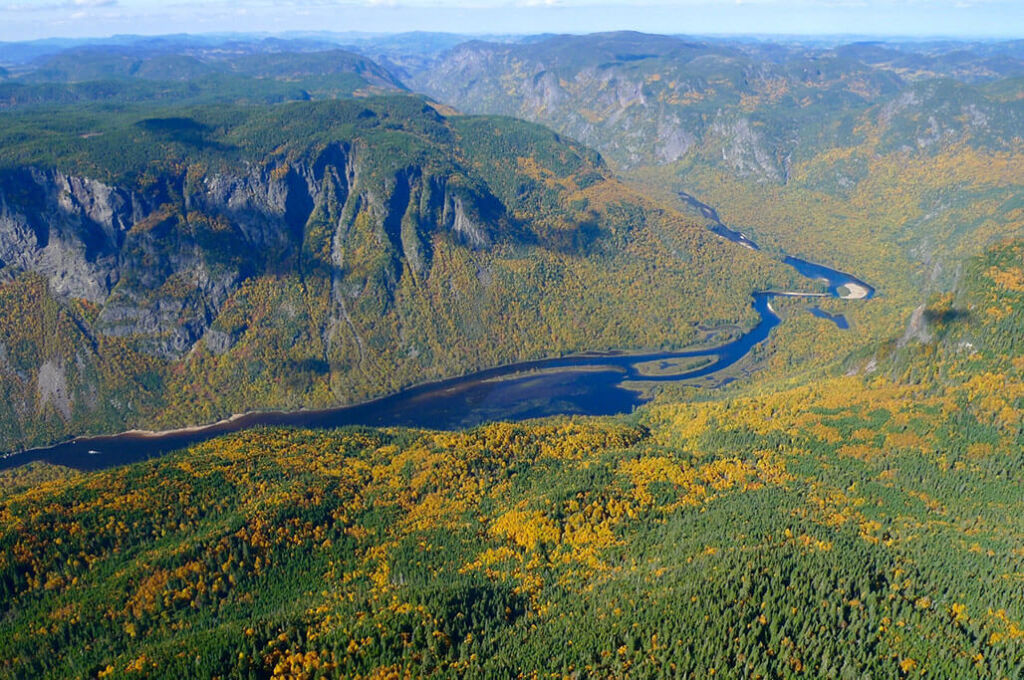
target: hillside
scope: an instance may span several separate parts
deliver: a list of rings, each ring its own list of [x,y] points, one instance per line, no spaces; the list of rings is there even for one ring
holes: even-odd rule
[[[243,411],[316,409],[356,403],[432,381],[492,369],[464,383],[434,383],[362,409],[418,413],[399,427],[250,427],[166,454],[144,433],[129,433],[113,448],[86,438],[57,465],[4,456],[0,475],[0,678],[677,678],[794,679],[948,678],[1018,680],[1024,676],[1024,215],[1019,188],[1024,174],[1024,42],[705,39],[625,33],[466,40],[450,34],[346,35],[311,33],[288,37],[168,36],[0,45],[0,271],[0,453],[93,433],[200,425]],[[569,395],[622,415],[487,422],[488,418],[574,412]],[[509,377],[507,363],[560,356]],[[468,411],[483,425],[445,432]]]
[[[776,43],[735,39],[704,40],[633,33],[609,33],[583,36],[549,36],[527,44],[466,42],[436,56],[430,67],[407,77],[405,82],[465,111],[513,115],[543,123],[600,151],[633,187],[681,210],[689,209],[681,190],[716,208],[724,221],[750,235],[760,246],[858,273],[882,292],[875,304],[856,310],[852,334],[815,336],[819,322],[799,315],[775,336],[775,366],[786,371],[842,359],[880,337],[900,333],[933,293],[953,290],[960,278],[962,261],[1003,238],[1023,234],[1017,188],[1024,169],[1024,150],[1019,133],[1024,115],[1018,43],[851,43],[816,41]]]
[[[416,383],[517,360],[596,349],[682,346],[698,338],[697,325],[753,324],[750,291],[789,283],[793,275],[769,258],[735,246],[707,232],[701,224],[643,198],[614,179],[597,154],[533,125],[502,118],[443,116],[415,96],[394,98],[160,109],[86,107],[6,113],[0,145],[0,385],[0,449],[11,449],[88,432],[197,424],[249,409],[294,408],[350,403]]]
[[[494,677],[547,672],[615,677],[895,677],[1018,678],[1024,669],[1024,611],[1019,564],[1024,545],[1019,480],[1023,447],[1024,369],[1018,326],[1024,313],[1023,244],[1006,242],[971,262],[957,297],[935,299],[923,317],[922,338],[895,343],[870,374],[745,396],[648,407],[634,417],[489,425],[462,433],[352,429],[329,432],[262,430],[233,435],[166,458],[104,472],[74,475],[42,466],[4,474],[0,499],[0,586],[12,605],[0,655],[11,678],[109,675],[263,677]]]
[[[881,149],[937,147],[947,138],[965,138],[994,149],[1012,143],[1021,113],[1020,102],[986,96],[994,84],[1022,74],[1021,62],[1000,54],[1001,71],[984,68],[992,59],[959,45],[921,55],[917,46],[850,44],[831,47],[798,44],[785,46],[725,40],[712,41],[624,32],[575,36],[556,36],[515,44],[469,41],[438,55],[430,65],[405,77],[408,85],[467,112],[505,114],[540,122],[598,149],[621,169],[699,159],[758,182],[786,183],[793,164],[835,146],[852,146],[864,138],[857,119],[878,105],[887,128]]]
[[[196,54],[159,51],[147,52],[132,48],[93,47],[67,50],[33,64],[33,68],[24,76],[24,80],[72,83],[132,79],[156,81],[195,80],[206,76],[229,73],[260,79],[304,79],[348,74],[361,80],[364,86],[392,90],[405,89],[390,73],[372,61],[350,52],[338,49],[322,49],[315,51],[289,52],[285,51],[263,52],[234,51],[229,49],[203,51]]]
[[[581,36],[554,36],[532,44],[497,44],[474,41],[456,47],[440,56],[431,68],[409,75],[406,83],[466,112],[506,114],[540,122],[600,150],[620,168],[670,163],[695,155],[717,161],[743,176],[752,175],[775,182],[785,181],[792,156],[828,133],[827,123],[838,114],[848,116],[899,90],[899,77],[840,56],[806,49],[778,63],[744,52],[738,45],[624,32]]]
[[[351,52],[319,44],[232,43],[201,46],[155,41],[140,46],[99,45],[68,48],[20,66],[16,77],[6,78],[0,87],[0,110],[6,110],[89,102],[134,105],[149,101],[157,105],[201,105],[215,102],[264,103],[375,96],[405,92],[405,86],[387,70],[371,60]]]

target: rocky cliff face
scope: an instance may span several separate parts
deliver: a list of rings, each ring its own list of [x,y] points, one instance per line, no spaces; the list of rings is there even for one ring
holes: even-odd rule
[[[179,176],[168,176],[146,193],[51,169],[26,167],[0,175],[0,281],[17,289],[26,276],[43,277],[45,286],[24,291],[26,310],[5,309],[4,324],[31,326],[31,333],[21,334],[17,327],[0,335],[22,337],[32,348],[12,358],[6,344],[0,341],[0,390],[9,400],[0,417],[8,429],[0,449],[21,438],[16,432],[41,420],[54,426],[90,419],[147,410],[136,393],[141,378],[150,382],[147,398],[161,401],[161,378],[145,367],[150,360],[182,366],[197,349],[221,358],[249,333],[250,347],[280,324],[295,326],[304,337],[319,337],[325,367],[374,350],[365,346],[367,319],[386,314],[404,274],[424,279],[431,268],[433,235],[440,232],[467,248],[488,248],[496,240],[504,209],[497,200],[452,177],[453,168],[404,167],[382,178],[360,161],[367,151],[349,143],[336,143],[307,158],[251,164],[207,174],[194,167]],[[222,318],[222,312],[249,282],[297,281],[308,290],[304,296],[289,296],[268,327],[249,327],[253,319]],[[100,411],[96,409],[105,373],[134,375],[127,384],[110,390]],[[322,311],[315,318],[299,317],[303,298]],[[44,314],[30,307],[41,294],[49,297]],[[59,311],[71,305],[87,311],[74,315]],[[123,361],[136,361],[140,366],[117,366]],[[134,360],[124,350],[143,353]]]
[[[50,291],[61,299],[82,299],[101,308],[93,326],[98,334],[143,339],[150,350],[166,359],[179,359],[204,337],[225,302],[246,279],[277,267],[302,266],[302,251],[315,208],[329,204],[337,206],[327,237],[331,245],[329,263],[336,279],[360,268],[359,254],[348,252],[351,239],[367,237],[381,247],[372,258],[387,261],[392,285],[405,267],[422,276],[429,267],[431,232],[442,229],[471,248],[489,247],[495,235],[479,218],[480,203],[493,207],[497,199],[451,188],[447,176],[434,176],[415,166],[404,168],[382,183],[362,186],[359,149],[339,143],[302,162],[249,165],[235,171],[169,179],[168,186],[145,198],[130,190],[52,170],[25,168],[0,178],[0,275],[9,279],[27,271],[46,277]],[[227,345],[222,332],[208,343],[223,352]]]
[[[681,160],[702,162],[749,181],[778,184],[788,182],[793,164],[832,147],[853,147],[865,141],[863,130],[875,128],[879,151],[930,155],[961,141],[984,148],[1009,149],[1017,142],[1022,108],[991,88],[977,87],[945,77],[915,82],[912,68],[894,65],[904,59],[920,68],[936,68],[935,62],[917,62],[910,53],[889,52],[884,58],[853,46],[830,48],[804,47],[772,54],[753,45],[715,43],[695,44],[672,38],[623,33],[570,37],[560,36],[527,44],[465,43],[437,56],[432,63],[410,73],[406,81],[413,87],[466,112],[510,115],[545,124],[600,151],[620,169],[670,164]]]
[[[244,410],[322,407],[363,400],[408,386],[510,361],[594,348],[647,347],[687,341],[696,321],[744,321],[755,269],[736,259],[730,246],[658,209],[611,178],[599,155],[537,126],[505,118],[442,117],[420,100],[398,98],[375,102],[324,102],[241,108],[226,116],[203,110],[191,117],[124,119],[101,136],[69,135],[53,150],[20,167],[11,153],[0,176],[0,452],[78,434],[138,427],[161,428],[210,421]],[[649,298],[657,315],[638,325],[633,295]],[[663,265],[692,251],[701,258],[680,269]],[[117,154],[140,136],[144,141],[126,161]],[[707,292],[704,277],[729,284]]]
[[[540,122],[596,148],[622,168],[676,162],[695,152],[713,156],[716,163],[724,161],[739,175],[777,182],[787,174],[779,159],[786,155],[782,140],[751,132],[757,118],[735,107],[740,96],[757,97],[780,87],[790,77],[779,68],[753,64],[740,55],[707,46],[697,47],[670,39],[641,54],[632,53],[644,47],[634,45],[631,51],[615,45],[624,38],[612,36],[607,46],[592,52],[582,47],[578,55],[548,50],[545,46],[495,45],[477,42],[464,44],[441,56],[430,68],[410,75],[410,85],[452,105],[474,113],[501,113]],[[717,155],[721,148],[728,149],[723,158]]]
[[[760,53],[758,46],[718,43],[695,44],[673,38],[624,33],[571,37],[561,36],[528,44],[464,43],[436,57],[430,65],[413,71],[406,79],[411,86],[467,112],[511,115],[540,122],[598,149],[621,169],[699,159],[744,179],[774,183],[787,182],[793,155],[831,144],[850,145],[852,130],[828,128],[845,115],[856,115],[881,105],[883,117],[909,86],[898,75],[853,52],[809,47],[776,53]],[[948,121],[922,126],[912,120],[897,133],[899,140],[916,138],[921,147],[947,127],[958,133],[956,120],[981,121],[990,117],[983,106],[967,107],[956,104]],[[914,138],[904,127],[919,127]]]
[[[27,168],[0,176],[0,261],[4,272],[35,271],[47,277],[54,292],[62,296],[80,298],[95,302],[104,302],[119,279],[119,253],[131,226],[151,210],[130,193],[87,178],[70,176],[58,171]]]

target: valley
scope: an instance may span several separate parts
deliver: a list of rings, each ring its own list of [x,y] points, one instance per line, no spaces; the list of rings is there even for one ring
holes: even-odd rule
[[[250,427],[287,426],[311,428],[334,428],[348,425],[422,427],[446,430],[470,427],[493,421],[517,421],[555,415],[611,415],[628,413],[649,400],[642,392],[633,391],[639,386],[663,382],[684,383],[703,378],[702,384],[712,388],[734,378],[721,373],[744,359],[754,347],[764,342],[781,320],[770,305],[773,296],[814,297],[829,295],[845,299],[868,298],[875,290],[850,275],[786,255],[783,261],[807,279],[824,280],[829,293],[755,291],[753,306],[759,316],[757,324],[728,343],[692,350],[645,353],[614,351],[539,360],[488,369],[469,375],[411,388],[377,400],[341,408],[312,411],[234,414],[228,419],[209,425],[200,425],[168,432],[126,433],[108,436],[86,437],[51,446],[6,454],[0,461],[0,469],[38,461],[81,469],[97,469],[140,461]],[[714,358],[695,369],[654,375],[639,368],[645,364],[697,357]],[[720,222],[716,210],[687,197],[715,220],[710,230],[728,240],[758,250],[757,245]],[[841,330],[847,322],[840,315],[833,320]]]
[[[657,35],[624,30],[587,34],[332,33],[330,20],[312,30],[249,34],[135,36],[0,43],[0,453],[0,677],[20,680],[185,677],[288,680],[445,678],[1018,679],[1024,676],[1024,178],[1024,43],[1016,39],[850,37],[843,35],[727,36]],[[594,17],[609,9],[561,4],[501,10]],[[133,11],[133,0],[75,5],[84,18]],[[410,7],[365,7],[399,21]],[[866,6],[828,3],[830,12],[866,13]],[[18,12],[71,13],[60,4]],[[739,15],[773,6],[740,2]],[[816,9],[802,2],[793,22]]]
[[[781,263],[755,252],[737,252],[684,214],[654,203],[612,177],[597,155],[532,124],[484,117],[443,117],[420,98],[395,97],[247,107],[201,107],[176,116],[132,108],[104,121],[104,135],[8,143],[3,219],[4,305],[24,315],[0,318],[0,334],[9,359],[0,369],[3,450],[126,429],[175,429],[251,410],[315,409],[360,402],[407,387],[508,363],[594,350],[684,347],[698,337],[697,324],[754,323],[748,295],[756,289],[796,280]],[[48,112],[16,113],[21,129],[8,127],[10,138],[36,140]],[[139,138],[165,151],[158,161],[112,153],[122,142],[135,149]],[[73,114],[81,127],[96,128],[101,110],[82,109]],[[509,144],[523,154],[514,173],[506,173],[502,156]],[[635,325],[633,293],[654,302]],[[41,172],[36,163],[57,164],[65,169]]]

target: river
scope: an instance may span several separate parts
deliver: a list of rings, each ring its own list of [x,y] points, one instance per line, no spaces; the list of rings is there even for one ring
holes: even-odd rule
[[[319,410],[250,413],[212,425],[156,435],[133,432],[107,436],[83,437],[49,447],[32,449],[0,458],[0,470],[37,460],[84,470],[97,469],[149,459],[224,434],[258,426],[285,426],[327,428],[349,425],[422,427],[436,429],[458,429],[496,420],[521,420],[552,415],[609,415],[627,413],[648,401],[640,392],[626,388],[624,382],[637,384],[706,379],[711,384],[723,384],[710,376],[736,363],[767,338],[780,321],[770,306],[772,297],[794,293],[754,292],[752,305],[760,317],[756,326],[725,344],[699,349],[637,353],[594,353],[524,362],[480,371],[470,375],[414,387],[383,398],[353,406]],[[843,286],[856,286],[866,299],[874,294],[874,289],[849,274],[787,255],[784,261],[805,277],[826,281],[830,296],[841,297]],[[714,223],[708,229],[742,246],[758,249],[758,245],[741,232],[721,223],[715,210],[687,194],[679,195]],[[707,357],[699,366],[673,373],[644,371],[653,363],[665,368],[674,361]],[[842,328],[849,327],[844,317],[815,309]]]

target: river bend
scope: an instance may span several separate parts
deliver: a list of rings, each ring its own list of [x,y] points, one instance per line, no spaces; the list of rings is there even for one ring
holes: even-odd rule
[[[805,295],[798,293],[764,291],[753,293],[753,306],[760,318],[756,326],[722,345],[699,349],[637,353],[593,353],[532,361],[488,369],[465,376],[419,386],[362,404],[332,409],[250,413],[207,426],[159,434],[131,432],[108,436],[82,437],[50,447],[33,449],[0,458],[0,470],[37,460],[84,470],[104,468],[154,457],[228,433],[258,426],[290,426],[310,428],[329,428],[350,425],[419,427],[437,429],[459,429],[497,420],[521,420],[552,415],[610,415],[630,412],[648,399],[623,385],[706,380],[710,386],[724,383],[713,375],[737,363],[765,339],[780,322],[769,301],[777,295]],[[849,274],[788,255],[783,261],[802,275],[826,282],[829,296],[870,298],[875,289]],[[680,196],[713,223],[708,229],[744,247],[759,249],[758,245],[743,233],[722,223],[715,209],[682,192]],[[665,369],[678,360],[707,358],[680,372],[649,372],[652,362]],[[814,308],[841,328],[849,327],[843,315],[832,315]]]

